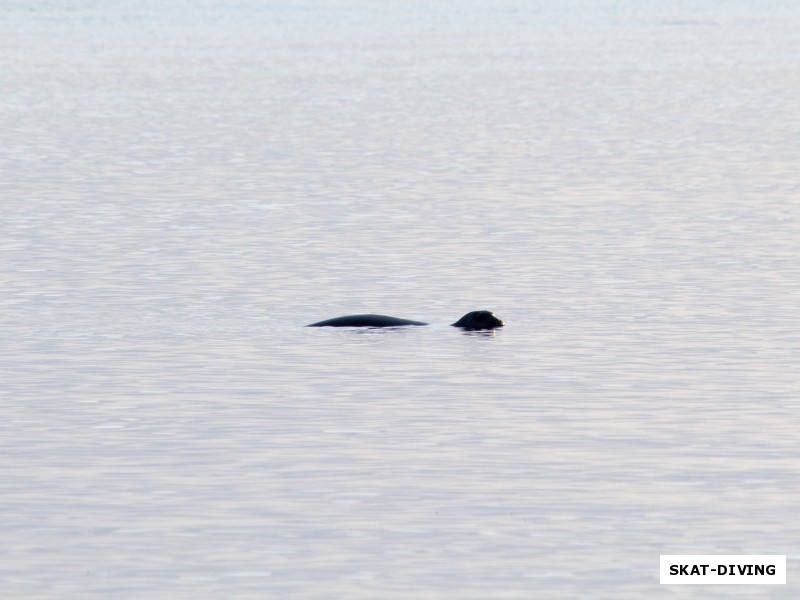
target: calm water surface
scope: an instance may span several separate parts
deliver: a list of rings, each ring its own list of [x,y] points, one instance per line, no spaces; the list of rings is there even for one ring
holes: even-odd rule
[[[800,177],[800,9],[795,2],[476,2],[275,2],[196,0],[164,3],[115,0],[108,2],[0,2],[0,278],[2,432],[0,590],[8,598],[616,598],[797,598],[800,557],[800,367]],[[789,585],[767,589],[754,586],[659,586],[659,554],[787,554]],[[304,329],[306,323],[355,312],[379,312],[434,323],[431,327],[386,331]],[[447,324],[479,307],[494,310],[508,325],[494,333],[462,333]]]

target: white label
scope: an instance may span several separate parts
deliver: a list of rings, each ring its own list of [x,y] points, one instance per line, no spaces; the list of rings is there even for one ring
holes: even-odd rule
[[[660,555],[660,584],[786,584],[786,555]]]

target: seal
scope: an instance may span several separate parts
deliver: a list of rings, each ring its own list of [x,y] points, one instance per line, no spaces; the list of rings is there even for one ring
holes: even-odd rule
[[[375,314],[358,314],[333,318],[310,324],[307,327],[367,327],[376,328],[410,326],[421,326],[428,325],[428,323]],[[504,323],[489,311],[481,310],[468,313],[451,325],[467,330],[485,330],[503,327]]]
[[[428,323],[382,315],[372,314],[360,314],[333,318],[308,325],[308,327],[324,327],[328,326],[335,327],[387,327],[410,326],[421,326],[428,325]]]

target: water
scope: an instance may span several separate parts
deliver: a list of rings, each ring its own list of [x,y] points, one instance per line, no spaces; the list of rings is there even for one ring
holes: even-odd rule
[[[793,2],[503,2],[170,2],[0,3],[2,330],[0,509],[3,541],[0,589],[7,598],[658,598],[797,597],[799,454],[797,439],[800,218],[798,214],[800,9]],[[657,584],[659,554],[788,554],[788,586],[665,587]],[[306,323],[357,312],[379,312],[433,323],[431,327],[394,331],[304,329]],[[447,324],[479,307],[494,310],[508,325],[495,333],[462,333]]]

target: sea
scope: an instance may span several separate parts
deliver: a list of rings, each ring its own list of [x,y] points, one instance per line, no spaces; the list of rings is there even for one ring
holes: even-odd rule
[[[800,598],[800,4],[794,0],[0,0],[0,596],[30,600],[141,599],[438,600]],[[660,555],[786,555],[787,585],[661,585]],[[379,313],[431,323],[408,328],[305,328],[311,322],[358,313]],[[464,313],[492,310],[506,325],[493,331],[465,331],[449,326]]]

